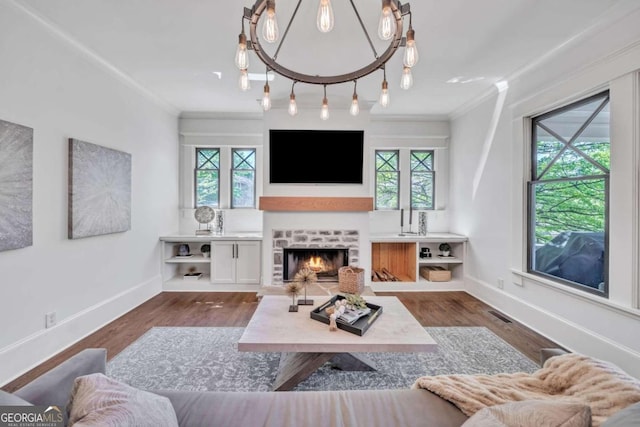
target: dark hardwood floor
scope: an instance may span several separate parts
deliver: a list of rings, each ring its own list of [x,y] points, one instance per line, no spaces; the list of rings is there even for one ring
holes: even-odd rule
[[[14,391],[83,349],[99,347],[107,349],[107,358],[110,359],[154,326],[246,326],[259,302],[256,293],[164,292],[149,300],[46,361],[42,364],[2,387],[3,390],[10,392]],[[533,360],[537,362],[540,348],[559,346],[555,343],[507,317],[475,298],[464,292],[406,292],[402,293],[376,293],[380,295],[396,295],[423,326],[485,326],[514,347]]]

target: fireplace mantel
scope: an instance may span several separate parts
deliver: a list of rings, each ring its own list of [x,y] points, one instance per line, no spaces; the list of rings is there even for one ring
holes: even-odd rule
[[[259,202],[259,209],[265,211],[313,211],[336,212],[367,212],[373,210],[373,197],[281,197],[271,196],[269,197],[260,197]]]

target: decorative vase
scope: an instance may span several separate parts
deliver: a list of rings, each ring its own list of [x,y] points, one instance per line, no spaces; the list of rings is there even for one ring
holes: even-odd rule
[[[423,235],[423,236],[427,234],[427,212],[419,212],[419,235]]]

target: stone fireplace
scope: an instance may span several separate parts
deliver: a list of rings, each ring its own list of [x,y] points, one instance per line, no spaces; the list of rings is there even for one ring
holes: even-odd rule
[[[313,267],[317,273],[319,281],[338,281],[338,268],[347,265],[359,265],[359,230],[315,230],[311,229],[291,230],[280,230],[274,229],[272,233],[273,237],[273,284],[281,285],[292,280],[298,270],[304,267]]]

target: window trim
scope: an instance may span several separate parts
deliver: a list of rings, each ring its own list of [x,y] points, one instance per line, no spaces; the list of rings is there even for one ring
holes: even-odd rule
[[[218,171],[218,181],[217,204],[213,208],[220,209],[220,186],[221,182],[220,178],[221,170],[220,165],[221,153],[221,149],[218,147],[195,147],[195,163],[193,179],[193,189],[194,199],[193,201],[194,209],[198,208],[198,173],[200,171]],[[213,150],[217,151],[218,159],[218,168],[216,169],[207,168],[207,169],[202,168],[198,168],[198,158],[200,151],[205,151],[208,150]]]
[[[401,184],[400,149],[375,149],[374,152],[374,160],[373,164],[374,168],[374,210],[398,210],[401,205]],[[396,192],[396,198],[397,202],[395,208],[386,208],[388,207],[380,208],[378,206],[378,175],[379,171],[376,165],[379,152],[390,152],[395,153],[397,161],[397,168],[394,172],[396,173],[398,186]]]
[[[537,152],[536,148],[537,140],[537,127],[536,123],[550,117],[555,116],[592,102],[597,99],[602,99],[608,101],[602,105],[610,105],[610,93],[608,89],[585,98],[536,116],[529,118],[530,127],[529,132],[529,159],[530,163],[528,179],[526,181],[526,252],[526,273],[552,282],[607,299],[609,298],[609,259],[610,247],[609,243],[610,233],[609,227],[610,223],[610,172],[600,175],[581,176],[550,180],[543,180],[547,182],[572,181],[590,179],[603,179],[605,188],[604,231],[604,239],[605,247],[603,271],[604,279],[603,291],[598,289],[539,271],[533,269],[533,243],[535,239],[535,220],[533,198],[535,184],[540,183],[540,179],[544,173],[539,173],[537,161]],[[578,136],[593,120],[588,120],[575,132]],[[560,150],[559,155],[574,142],[570,141]],[[593,115],[594,119],[602,108],[598,108]],[[552,160],[549,167],[553,164]]]
[[[257,152],[256,148],[248,147],[235,147],[231,149],[231,164],[229,182],[229,189],[230,209],[256,209],[257,197],[256,198],[257,192],[256,188],[257,186]],[[234,171],[253,171],[253,206],[249,206],[237,207],[234,204],[233,190],[234,186]],[[234,168],[234,156],[237,151],[253,151],[254,161],[255,165],[253,169],[238,169]]]
[[[412,209],[425,210],[435,210],[436,188],[435,154],[435,150],[431,149],[415,149],[409,150],[409,203]],[[414,171],[411,167],[411,162],[413,153],[420,153],[418,152],[426,153],[430,153],[431,157],[431,169],[426,171],[420,171],[420,173],[430,173],[432,182],[431,187],[431,207],[417,207],[413,205],[413,177]]]

